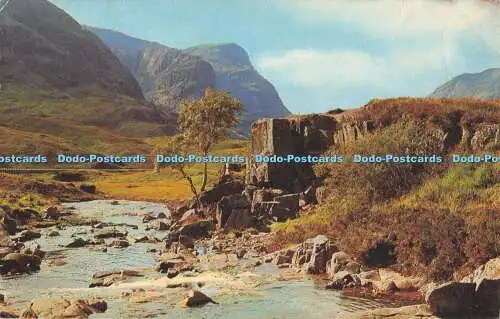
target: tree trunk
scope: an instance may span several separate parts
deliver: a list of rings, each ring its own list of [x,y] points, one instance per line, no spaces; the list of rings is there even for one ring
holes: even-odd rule
[[[191,177],[184,171],[183,167],[182,167],[179,169],[183,176],[188,182],[190,186],[192,192],[195,198],[196,203],[196,207],[197,209],[201,207],[199,196],[195,186]]]
[[[208,176],[208,163],[205,162],[204,165],[203,173],[203,177],[202,184],[200,189],[200,193],[204,191],[206,187]]]

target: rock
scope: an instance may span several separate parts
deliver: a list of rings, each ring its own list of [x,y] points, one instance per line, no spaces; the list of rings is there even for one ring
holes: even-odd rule
[[[146,214],[148,215],[144,215],[142,221],[143,223],[147,223],[154,220],[155,218],[151,215],[153,214]]]
[[[295,219],[299,210],[299,194],[289,194],[287,195],[278,196],[274,197],[273,201],[277,202],[277,206],[276,204],[271,211],[271,217],[278,221],[284,221],[288,219]]]
[[[17,253],[10,253],[2,258],[0,261],[0,273],[4,274],[9,273],[23,273],[28,272],[31,270],[40,270],[41,259],[40,257],[32,255]]]
[[[330,276],[332,276],[339,271],[344,269],[345,266],[350,262],[351,262],[351,258],[347,253],[340,251],[341,252],[337,252],[333,253],[328,268],[328,272]]]
[[[182,301],[182,305],[186,307],[195,307],[204,305],[208,303],[218,304],[215,301],[206,295],[199,291],[190,291],[188,297],[186,298]]]
[[[10,218],[6,215],[5,215],[3,216],[2,217],[0,223],[3,228],[7,231],[9,235],[13,235],[16,234],[17,230],[17,223],[14,219]]]
[[[272,263],[279,266],[279,265],[286,264],[291,264],[293,255],[294,255],[295,251],[290,249],[284,249],[286,250],[279,251],[273,260]]]
[[[63,259],[52,259],[47,262],[47,264],[50,266],[62,266],[67,264],[67,262]]]
[[[71,318],[77,319],[86,318],[91,314],[105,311],[107,308],[105,301],[98,302],[93,299],[91,302],[79,299],[71,300],[60,297],[56,298],[41,298],[32,300],[30,305],[20,316],[21,319],[34,318],[48,318],[46,319]]]
[[[0,293],[0,303],[4,303],[5,301],[5,296],[4,295]]]
[[[58,231],[54,230],[50,231],[45,235],[48,237],[53,237],[60,236],[60,233]]]
[[[53,206],[48,208],[47,208],[43,214],[44,218],[46,219],[50,219],[57,220],[60,218],[60,214],[57,207]]]
[[[179,271],[175,269],[171,268],[172,269],[168,269],[167,274],[167,278],[171,279],[175,277],[179,274]]]
[[[307,272],[313,274],[321,274],[326,272],[327,265],[326,267],[327,262],[331,259],[332,255],[331,247],[329,239],[323,235],[319,235],[314,238],[313,243],[313,248],[311,256],[311,259],[308,264],[307,268]]]
[[[245,184],[241,181],[235,180],[236,181],[231,181],[223,183],[218,183],[211,189],[202,193],[200,196],[200,201],[203,206],[210,206],[210,204],[214,204],[218,202],[225,196],[236,194],[241,194],[245,188]]]
[[[473,308],[474,304],[475,283],[467,283],[449,282],[438,286],[432,285],[428,288],[425,296],[425,300],[431,311],[434,315],[443,316],[455,316],[470,312]]]
[[[110,204],[110,205],[114,205],[115,206],[120,205],[119,201],[115,200],[113,200]]]
[[[149,237],[147,235],[141,234],[140,235],[136,235],[130,239],[134,243],[146,243],[150,241]]]
[[[361,269],[361,264],[358,263],[354,261],[351,261],[345,265],[344,270],[345,270],[351,274],[356,274],[360,273]]]
[[[115,248],[125,248],[130,246],[130,243],[126,240],[115,240],[111,242],[110,247]]]
[[[194,241],[191,237],[183,235],[180,235],[178,242],[184,247],[188,249],[192,249],[196,246],[194,246]]]
[[[334,132],[337,124],[334,117],[326,115],[307,115],[302,116],[278,119],[263,119],[255,121],[252,125],[252,154],[271,154],[287,156],[288,154],[307,155],[311,153],[322,153],[332,145]],[[314,172],[310,164],[292,165],[285,165],[281,163],[257,163],[250,161],[246,177],[247,184],[285,189],[296,193],[305,185],[309,185],[314,178]]]
[[[164,219],[162,220],[153,220],[150,222],[146,228],[146,230],[150,230],[163,231],[169,230],[171,224],[169,220]]]
[[[253,225],[250,210],[250,203],[245,195],[236,194],[235,195],[225,196],[217,203],[216,213],[217,227],[227,232],[234,230],[247,228]]]
[[[371,281],[372,290],[372,294],[375,296],[389,296],[393,295],[396,290],[397,292],[397,287],[393,280],[381,280],[379,281]]]
[[[476,303],[476,309],[481,312],[485,313],[496,314],[500,308],[500,257],[492,259],[485,264],[476,269],[474,273],[469,276],[469,278],[464,278],[463,282],[475,283],[476,287],[475,295]]]
[[[196,209],[190,209],[186,211],[185,211],[182,216],[179,220],[179,222],[181,225],[190,224],[196,222],[200,219],[198,212],[197,213]]]
[[[78,248],[83,247],[89,244],[89,241],[83,239],[79,237],[75,237],[77,238],[71,239],[73,240],[64,246],[64,247],[69,248]]]
[[[92,194],[95,194],[97,190],[96,186],[95,185],[87,184],[82,184],[81,186],[80,184],[80,189],[85,192]]]
[[[331,282],[328,283],[325,287],[326,289],[330,289],[339,290],[346,288],[352,288],[361,286],[361,281],[357,275],[349,273],[350,272],[345,271],[341,271],[337,273],[336,273]]]
[[[122,231],[117,229],[105,229],[107,230],[102,230],[96,233],[94,236],[97,239],[115,238],[122,237],[126,237],[128,233],[126,231]]]
[[[420,289],[423,285],[425,281],[425,278],[411,277],[407,277],[402,275],[397,272],[387,269],[380,268],[378,272],[379,274],[380,280],[385,281],[392,281],[395,285],[398,290],[405,291],[416,291]]]
[[[100,252],[104,253],[107,252],[107,247],[103,246],[94,246],[96,247],[91,247],[90,246],[89,251]]]
[[[41,237],[41,233],[39,232],[34,231],[30,230],[24,230],[14,238],[16,240],[20,242],[24,242],[36,239]]]
[[[182,226],[179,230],[179,235],[184,235],[190,237],[194,239],[200,238],[208,236],[210,231],[213,230],[214,226],[212,222],[210,221],[201,221],[199,222]]]
[[[17,251],[14,247],[0,247],[0,259],[7,255],[11,253],[13,253]]]

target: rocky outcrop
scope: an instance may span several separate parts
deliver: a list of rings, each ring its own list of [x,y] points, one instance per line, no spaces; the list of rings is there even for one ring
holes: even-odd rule
[[[347,143],[353,142],[365,136],[371,132],[375,129],[373,121],[362,121],[360,122],[355,122],[343,123],[333,134],[333,144],[337,146],[343,146]]]
[[[284,156],[291,155],[302,156],[324,152],[333,142],[333,136],[337,123],[335,119],[327,115],[308,115],[310,116],[283,118],[279,119],[264,119],[254,122],[252,126],[252,153],[267,156],[277,155]],[[253,158],[248,164],[246,180],[247,184],[285,189],[291,192],[303,191],[311,182],[315,178],[311,166],[306,163],[299,165],[295,163],[256,163]]]
[[[94,313],[104,313],[107,309],[107,303],[101,299],[96,299],[84,300],[78,299],[72,300],[59,297],[54,298],[41,298],[33,300],[28,308],[24,310],[20,317],[22,319],[44,318],[47,319],[60,319],[65,318],[80,319],[87,318]]]

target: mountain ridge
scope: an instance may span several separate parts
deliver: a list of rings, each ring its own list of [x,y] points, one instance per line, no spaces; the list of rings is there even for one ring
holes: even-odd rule
[[[500,99],[500,68],[489,68],[480,72],[474,73],[467,73],[461,74],[453,78],[449,81],[438,87],[430,96],[433,97],[459,98],[468,97],[490,99]]]

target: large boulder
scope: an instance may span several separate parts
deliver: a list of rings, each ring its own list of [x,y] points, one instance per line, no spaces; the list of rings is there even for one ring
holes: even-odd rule
[[[311,255],[311,259],[308,264],[307,268],[307,272],[313,274],[321,274],[326,272],[327,267],[327,263],[331,258],[333,252],[332,247],[329,240],[325,235],[319,235],[314,238],[313,243],[313,249]]]
[[[0,273],[4,274],[9,273],[23,273],[28,272],[32,270],[40,270],[41,258],[38,256],[19,253],[10,253],[3,257],[0,261]]]
[[[308,264],[311,258],[312,252],[314,245],[314,239],[311,238],[298,245],[297,246],[293,256],[291,262],[292,267],[298,269],[302,269],[304,265]]]
[[[1,228],[5,229],[9,235],[14,235],[17,231],[17,222],[13,219],[6,215],[5,215],[1,217],[0,224]]]
[[[41,298],[33,300],[28,308],[24,310],[20,317],[21,319],[36,318],[54,319],[65,318],[79,319],[88,318],[90,314],[105,312],[107,308],[107,305],[105,301],[98,299],[86,300],[76,299],[72,300],[61,297],[57,297],[53,298]]]
[[[500,310],[500,257],[492,259],[485,264],[481,266],[472,274],[463,279],[462,282],[470,283],[474,283],[476,287],[475,296],[476,304],[476,308],[479,312],[497,314]]]
[[[253,225],[253,220],[250,209],[250,203],[245,195],[237,194],[235,195],[225,196],[218,202],[216,214],[217,227],[227,232],[236,229],[243,229]]]
[[[299,210],[299,198],[300,198],[299,194],[286,194],[288,195],[277,196],[273,199],[276,203],[271,210],[270,215],[274,220],[279,221],[283,221],[296,218]]]
[[[347,264],[352,261],[351,257],[346,253],[341,251],[337,252],[334,252],[332,255],[327,267],[327,271],[330,276],[332,277],[338,272],[344,269]]]
[[[432,313],[439,316],[454,316],[461,315],[472,312],[474,307],[475,283],[469,283],[449,282],[441,285],[432,285],[428,287],[425,297],[426,302],[430,308]]]

